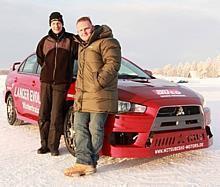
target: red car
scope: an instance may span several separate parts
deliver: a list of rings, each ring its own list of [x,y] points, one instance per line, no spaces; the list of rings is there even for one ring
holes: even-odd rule
[[[186,87],[167,81],[158,79],[153,76],[125,58],[122,58],[120,71],[118,76],[119,80],[118,85],[119,96],[118,107],[118,114],[109,116],[106,123],[104,144],[102,149],[101,154],[115,157],[131,157],[135,158],[161,156],[189,150],[205,148],[209,147],[212,143],[212,134],[210,128],[210,112],[209,108],[203,106],[204,100],[202,96]],[[40,87],[39,74],[41,69],[37,62],[36,54],[32,54],[22,62],[14,63],[14,64],[6,80],[5,100],[7,107],[7,117],[10,125],[14,125],[22,123],[23,121],[31,123],[37,123],[40,103],[39,94]],[[74,155],[74,131],[72,132],[70,127],[73,120],[74,115],[72,111],[72,105],[74,101],[74,93],[75,77],[74,77],[66,99],[66,114],[64,126],[64,138],[68,150]],[[75,66],[74,70],[78,69]]]

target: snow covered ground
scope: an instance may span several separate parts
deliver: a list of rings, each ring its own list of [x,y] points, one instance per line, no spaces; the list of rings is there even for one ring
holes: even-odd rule
[[[0,116],[0,130],[1,134],[0,139],[0,186],[58,186],[119,186],[123,187],[144,186],[171,186],[175,187],[184,186],[220,186],[220,140],[219,136],[220,132],[220,79],[213,79],[195,80],[183,84],[197,91],[205,97],[207,106],[211,107],[212,119],[212,131],[214,135],[214,142],[211,148],[181,153],[161,158],[151,159],[116,159],[109,157],[101,157],[98,168],[98,172],[93,175],[77,178],[70,178],[63,175],[64,168],[69,167],[74,163],[75,158],[70,155],[65,147],[63,139],[60,148],[61,155],[57,157],[51,157],[50,154],[39,155],[35,152],[39,146],[39,134],[37,125],[32,125],[12,126],[8,125],[6,115],[6,106],[3,99],[3,95],[5,76],[0,76]]]

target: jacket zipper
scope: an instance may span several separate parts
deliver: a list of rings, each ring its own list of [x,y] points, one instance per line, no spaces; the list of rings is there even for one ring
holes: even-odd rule
[[[80,52],[81,53],[83,53],[82,57],[81,57],[83,60],[82,59],[83,63],[81,63],[81,71],[83,72],[81,72],[83,76],[84,72],[85,60],[85,49],[82,48]],[[80,111],[82,111],[82,103],[84,92],[84,76],[82,79],[82,87],[81,94],[81,98],[80,103],[81,101],[81,107]]]
[[[55,43],[56,47],[55,45],[56,49],[55,56],[55,64],[53,74],[53,80],[55,84],[55,75],[57,63],[57,42]]]

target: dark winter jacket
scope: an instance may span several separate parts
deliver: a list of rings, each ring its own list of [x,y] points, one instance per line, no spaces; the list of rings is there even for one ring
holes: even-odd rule
[[[113,37],[111,29],[108,26],[104,25],[102,26],[95,26],[95,29],[87,43],[80,42],[80,45],[78,55],[78,71],[76,85],[76,92],[74,106],[75,111],[90,112],[103,112],[116,113],[118,106],[117,102],[118,100],[117,84],[118,78],[118,72],[120,68],[121,58],[121,48],[119,42],[115,39]]]
[[[68,83],[71,81],[73,74],[73,65],[74,61],[77,57],[78,45],[77,43],[73,41],[73,34],[67,33],[63,27],[63,30],[57,35],[52,32],[52,30],[49,31],[48,35],[42,38],[37,47],[36,53],[37,55],[38,62],[41,66],[42,67],[40,76],[40,80],[43,82],[57,84]]]

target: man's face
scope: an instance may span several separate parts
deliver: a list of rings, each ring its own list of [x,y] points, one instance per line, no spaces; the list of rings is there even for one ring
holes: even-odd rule
[[[88,41],[93,31],[93,25],[88,21],[81,21],[79,22],[78,22],[76,26],[77,32],[82,40],[86,42],[87,41]]]
[[[57,20],[55,20],[51,22],[51,27],[52,31],[56,34],[59,34],[62,30],[63,26],[61,22]]]

